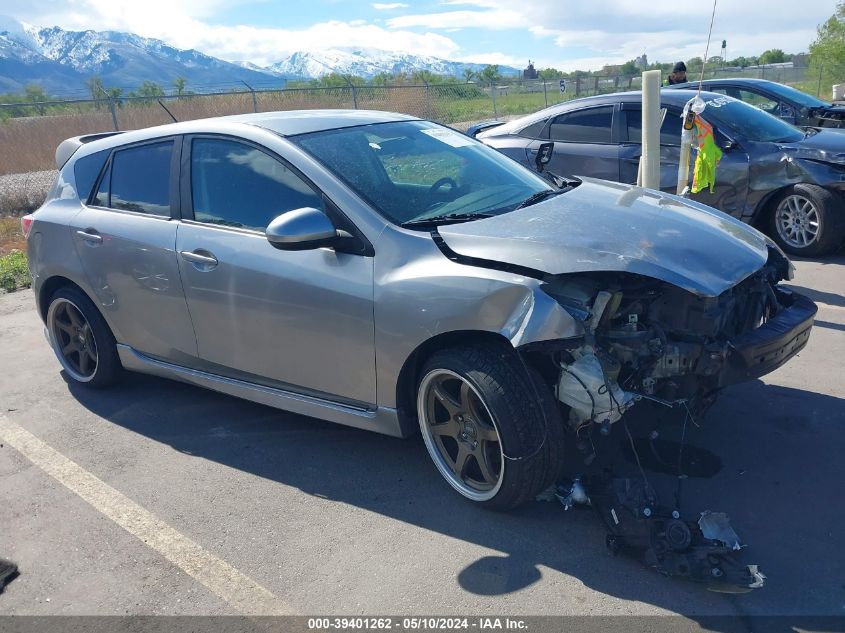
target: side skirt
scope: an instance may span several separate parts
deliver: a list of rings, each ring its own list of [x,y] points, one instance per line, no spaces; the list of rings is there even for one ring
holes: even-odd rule
[[[397,437],[408,437],[415,429],[403,428],[396,409],[379,407],[374,410],[353,407],[332,401],[243,381],[181,366],[151,358],[124,344],[118,344],[117,349],[123,367],[128,370],[176,380],[202,387],[279,409],[344,425]]]

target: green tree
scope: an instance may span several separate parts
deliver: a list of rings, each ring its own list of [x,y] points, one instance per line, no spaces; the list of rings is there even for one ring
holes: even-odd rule
[[[465,83],[470,83],[476,76],[476,72],[469,68],[465,68],[463,71],[463,75],[465,80]]]
[[[40,85],[34,84],[30,84],[25,87],[25,97],[27,101],[34,103],[44,102],[50,100],[44,89]],[[43,116],[46,112],[46,106],[42,105],[37,105],[36,110],[38,114]]]
[[[180,96],[184,95],[187,82],[187,79],[183,77],[177,77],[173,82],[174,87],[177,95]]]
[[[637,75],[640,71],[635,62],[635,60],[629,60],[623,64],[620,68],[620,74],[628,76],[629,75]]]
[[[501,80],[501,76],[499,66],[500,65],[494,64],[485,67],[481,72],[479,78],[483,82],[492,84]]]
[[[359,77],[333,72],[322,77],[315,84],[321,87],[347,87],[351,84],[359,86],[364,84],[364,80]]]
[[[105,90],[101,77],[94,75],[86,81],[86,86],[89,91],[97,109],[101,108],[101,101],[105,95]]]
[[[375,75],[370,81],[371,84],[378,86],[386,86],[392,83],[394,79],[393,75],[388,72],[383,72]]]
[[[164,89],[157,83],[150,81],[144,81],[140,87],[135,91],[135,95],[139,96],[155,98],[161,97],[165,95]]]
[[[433,84],[443,83],[442,77],[424,69],[415,71],[412,75],[412,81],[416,83]]]
[[[818,27],[816,40],[809,47],[810,58],[809,62],[808,77],[812,78],[814,84],[811,91],[818,94],[824,89],[825,93],[834,84],[845,82],[845,2],[838,2],[835,13],[826,22]]]
[[[539,78],[545,81],[555,80],[563,78],[567,75],[560,70],[553,68],[546,68],[538,71]]]
[[[744,67],[757,65],[759,62],[759,58],[754,56],[744,57],[746,56],[740,56],[727,62],[727,66],[736,66],[744,68]]]
[[[769,49],[762,53],[759,58],[759,63],[763,64],[782,63],[787,61],[785,52],[780,49]]]

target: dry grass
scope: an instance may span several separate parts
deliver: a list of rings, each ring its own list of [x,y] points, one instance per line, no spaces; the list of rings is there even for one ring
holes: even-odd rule
[[[104,107],[100,110],[81,111],[75,114],[10,119],[0,123],[0,175],[54,169],[55,149],[62,140],[73,136],[113,130],[114,126],[109,110]],[[257,110],[263,112],[323,108],[353,108],[351,93],[347,88],[327,90],[290,90],[282,92],[257,93]],[[181,121],[253,112],[253,104],[251,94],[234,94],[230,95],[185,97],[164,102],[168,109]],[[423,117],[431,116],[424,88],[385,89],[381,88],[359,88],[357,104],[358,108],[401,112]],[[117,109],[118,124],[121,130],[138,129],[170,123],[170,116],[156,103],[144,104],[131,102]]]

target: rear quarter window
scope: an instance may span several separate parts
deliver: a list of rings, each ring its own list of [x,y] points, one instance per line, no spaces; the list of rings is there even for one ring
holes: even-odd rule
[[[548,119],[543,119],[529,125],[518,132],[519,135],[524,137],[531,138],[540,138],[542,130],[545,126]]]
[[[81,201],[86,202],[90,197],[94,185],[109,155],[109,150],[104,150],[78,159],[74,164],[74,177],[78,196]]]

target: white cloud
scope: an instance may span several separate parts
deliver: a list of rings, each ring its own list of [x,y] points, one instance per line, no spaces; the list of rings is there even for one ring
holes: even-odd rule
[[[440,4],[445,10],[401,16],[388,21],[389,26],[395,28],[425,28],[437,31],[452,28],[476,28],[493,30],[528,29],[538,38],[537,45],[525,52],[537,57],[541,66],[554,66],[563,69],[593,69],[609,63],[621,63],[646,52],[651,60],[670,61],[703,55],[713,6],[709,1],[681,6],[674,0],[603,0],[595,1],[527,0],[516,12],[513,0],[441,0]],[[722,2],[717,6],[709,54],[718,54],[723,39],[727,40],[728,57],[757,54],[768,48],[780,48],[790,52],[806,51],[815,34],[816,25],[829,17],[835,9],[833,0],[803,0],[799,11],[792,0],[743,0],[739,2]]]
[[[269,0],[47,0],[0,0],[0,12],[34,24],[74,29],[123,30],[161,39],[177,47],[192,48],[230,60],[248,60],[260,64],[273,63],[293,51],[348,46],[379,48],[388,50],[522,66],[502,51],[537,60],[538,67],[551,66],[569,70],[599,68],[606,63],[621,63],[646,52],[651,61],[672,61],[703,55],[712,6],[709,1],[679,6],[676,0],[526,0],[518,4],[511,0],[441,0],[430,14],[416,9],[409,15],[384,13],[385,25],[378,21],[326,19],[303,28],[272,28],[248,25],[228,26],[215,22],[217,16],[237,14],[237,6]],[[718,3],[710,52],[717,55],[722,39],[726,39],[728,56],[758,54],[764,49],[776,47],[791,52],[805,51],[815,35],[815,26],[834,13],[835,0],[803,0],[797,8],[792,0],[740,0]],[[376,2],[369,5],[383,12],[414,6],[407,2]],[[369,12],[366,1],[361,8]]]
[[[498,30],[526,27],[530,25],[527,16],[522,12],[510,9],[484,10],[483,11],[469,10],[448,11],[438,13],[406,15],[388,19],[388,25],[392,28],[403,28],[422,27],[432,29],[470,28],[482,28]]]
[[[0,12],[30,23],[46,26],[60,25],[64,28],[127,31],[146,37],[157,38],[179,48],[194,48],[208,54],[228,60],[246,60],[261,65],[273,63],[295,51],[340,47],[369,47],[443,57],[455,56],[461,48],[444,34],[387,28],[362,20],[343,21],[333,20],[323,21],[301,29],[289,29],[249,26],[225,26],[212,23],[210,19],[223,8],[230,8],[244,0],[87,0],[77,0],[71,4],[63,0],[45,0],[34,7],[25,7],[16,0],[0,0]]]

